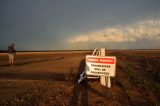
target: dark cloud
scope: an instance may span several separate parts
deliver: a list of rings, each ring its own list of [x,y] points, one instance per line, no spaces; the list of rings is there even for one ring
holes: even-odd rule
[[[113,27],[119,25],[130,25],[130,24],[146,18],[146,17],[153,16],[158,17],[153,14],[160,14],[159,9],[160,11],[160,5],[159,7],[160,2],[157,0],[123,0],[119,1],[115,0],[104,0],[100,1],[94,0],[81,0],[77,1],[73,0],[0,0],[0,49],[5,49],[11,42],[15,42],[18,49],[25,49],[29,50],[46,49],[73,49],[69,44],[68,46],[65,40],[79,34],[92,32],[94,31],[103,29],[107,27]],[[86,45],[79,45],[80,49],[90,48],[90,46]]]

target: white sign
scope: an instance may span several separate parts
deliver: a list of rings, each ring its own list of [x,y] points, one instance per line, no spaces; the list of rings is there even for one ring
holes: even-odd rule
[[[114,56],[97,56],[87,55],[86,58],[86,74],[89,75],[99,75],[97,76],[104,75],[108,75],[112,77],[114,77],[116,72],[116,57]]]

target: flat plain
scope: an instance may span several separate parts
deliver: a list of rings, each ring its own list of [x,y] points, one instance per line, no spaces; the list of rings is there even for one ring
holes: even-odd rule
[[[77,80],[79,75],[82,71],[86,62],[84,60],[86,55],[91,55],[93,51],[75,51],[35,52],[17,52],[15,60],[15,64],[11,67],[8,63],[8,55],[5,53],[0,53],[0,105],[3,106],[81,106],[141,106],[160,106],[160,50],[119,50],[115,51],[106,51],[106,56],[117,56],[116,73],[116,77],[111,79],[112,87],[108,88],[100,84],[99,79],[93,80],[84,80],[81,84],[77,84]]]

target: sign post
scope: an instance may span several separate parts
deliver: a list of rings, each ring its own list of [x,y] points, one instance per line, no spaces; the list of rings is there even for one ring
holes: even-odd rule
[[[110,77],[115,77],[116,71],[116,57],[114,56],[105,56],[105,49],[103,48],[99,48],[101,49],[95,49],[93,53],[91,54],[93,55],[87,55],[86,58],[86,63],[84,72],[81,74],[79,79],[78,82],[79,83],[85,78],[96,78],[100,77],[100,82],[103,86],[107,86],[109,89],[111,86],[111,81]],[[89,76],[94,76],[92,77],[87,77]],[[96,76],[98,77],[95,77]]]
[[[87,55],[86,58],[86,74],[89,75],[100,76],[100,81],[103,86],[107,86],[109,89],[111,86],[111,82],[110,77],[115,77],[116,71],[116,57],[114,56],[100,56]],[[102,54],[105,55],[104,52],[103,54],[101,50],[101,54],[102,55]]]

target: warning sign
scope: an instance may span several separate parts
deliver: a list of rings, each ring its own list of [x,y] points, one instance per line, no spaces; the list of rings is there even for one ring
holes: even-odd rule
[[[108,75],[113,77],[115,76],[116,68],[116,57],[114,56],[97,56],[87,55],[86,58],[86,74],[89,75]]]

